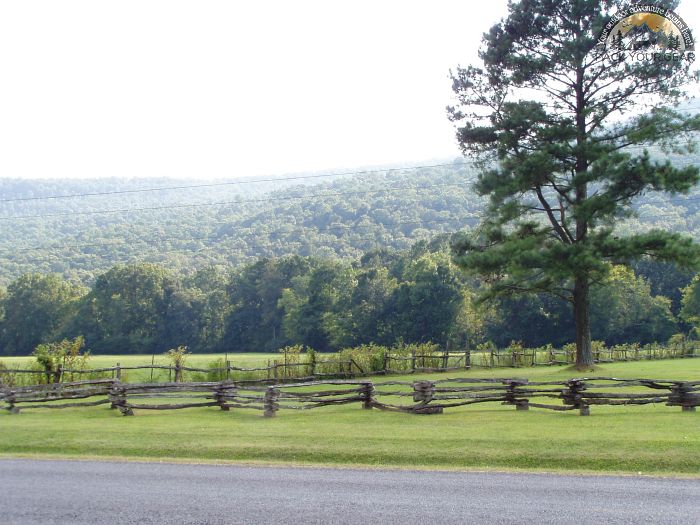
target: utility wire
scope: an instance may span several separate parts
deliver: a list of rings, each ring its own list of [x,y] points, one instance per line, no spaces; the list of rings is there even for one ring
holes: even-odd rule
[[[447,163],[390,168],[347,172],[308,175],[285,177],[252,179],[214,183],[207,183],[188,185],[156,187],[127,190],[120,190],[44,196],[40,197],[31,197],[0,199],[0,203],[35,201],[40,200],[49,200],[66,199],[84,197],[114,195],[151,192],[159,191],[189,189],[252,184],[271,182],[280,182],[348,176],[411,170],[456,166],[469,166],[475,161],[466,161],[459,163]]]
[[[388,192],[387,188],[378,190],[372,190],[352,192],[335,192],[310,195],[294,196],[274,197],[255,199],[244,199],[214,202],[198,203],[186,203],[147,207],[133,208],[125,208],[102,210],[79,211],[26,215],[22,215],[0,216],[0,220],[31,219],[71,216],[77,216],[98,215],[114,213],[127,213],[145,211],[154,211],[187,208],[192,208],[238,204],[269,202],[275,202],[310,198],[336,196],[351,195],[362,195],[384,191]],[[428,189],[436,187],[434,184],[429,186],[410,188],[408,189]],[[73,196],[81,196],[77,194]]]
[[[215,183],[207,183],[186,185],[155,187],[126,190],[118,190],[57,195],[0,199],[0,203],[23,202],[45,200],[54,200],[78,198],[83,197],[117,195],[174,190],[191,189],[253,184],[271,182],[280,182],[350,176],[411,170],[473,165],[477,161],[466,161],[458,163],[446,163],[427,165],[421,165],[391,168],[320,174],[283,177],[250,179]],[[624,149],[643,149],[645,146],[630,146]],[[700,109],[698,107],[686,109]]]
[[[460,187],[463,185],[454,183],[449,185],[439,184],[406,188],[406,187],[399,188],[393,187],[383,189],[359,191],[330,192],[307,195],[277,197],[254,199],[244,199],[227,201],[200,203],[174,204],[162,206],[100,210],[66,212],[43,214],[3,216],[0,220],[28,219],[58,217],[65,216],[75,216],[98,215],[113,213],[127,213],[145,211],[167,210],[174,209],[229,205],[235,204],[240,205],[250,203],[272,202],[309,199],[324,197],[362,195],[385,192],[390,194],[394,190],[401,191],[430,189],[438,187]]]

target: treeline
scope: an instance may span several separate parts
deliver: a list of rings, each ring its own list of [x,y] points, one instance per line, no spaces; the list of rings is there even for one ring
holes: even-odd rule
[[[54,274],[26,274],[0,290],[0,355],[28,355],[41,343],[82,336],[93,353],[158,353],[184,344],[193,352],[264,352],[290,345],[304,345],[319,351],[333,351],[362,344],[433,343],[454,350],[489,341],[504,347],[517,340],[530,347],[552,344],[559,347],[573,340],[570,305],[553,297],[528,296],[502,299],[494,303],[476,304],[474,300],[484,283],[466,276],[451,261],[449,236],[440,236],[429,242],[417,242],[409,251],[374,250],[353,261],[296,256],[262,259],[238,268],[211,266],[185,276],[153,263],[115,266],[99,276],[90,288]],[[596,286],[592,295],[593,338],[610,344],[664,342],[677,332],[689,330],[700,323],[700,287],[693,275],[666,264],[643,260],[633,270],[614,266],[607,281]]]

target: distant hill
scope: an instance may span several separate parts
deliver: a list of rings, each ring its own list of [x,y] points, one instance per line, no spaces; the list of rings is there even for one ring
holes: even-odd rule
[[[4,286],[25,272],[58,273],[63,277],[88,283],[101,272],[119,263],[142,261],[158,262],[184,274],[208,265],[237,265],[262,257],[294,254],[357,259],[364,251],[379,247],[403,249],[422,239],[475,226],[481,217],[484,201],[471,190],[476,175],[470,164],[459,159],[430,167],[381,170],[360,170],[352,175],[298,174],[279,181],[266,180],[243,184],[162,179],[28,180],[0,179],[0,285]],[[696,187],[688,197],[643,196],[638,205],[639,217],[630,219],[621,228],[622,233],[656,227],[689,233],[700,239],[700,189]],[[678,165],[698,164],[696,156],[675,156],[672,161]],[[72,198],[41,200],[42,196],[96,194]],[[142,190],[177,186],[198,186],[157,191]]]
[[[451,232],[478,221],[482,204],[469,187],[473,175],[460,160],[454,165],[415,169],[395,169],[329,177],[314,174],[291,176],[283,181],[228,184],[167,179],[23,180],[0,179],[0,284],[5,284],[27,271],[55,272],[87,283],[98,273],[118,263],[141,261],[158,262],[184,272],[210,264],[236,265],[263,256],[277,256],[291,253],[332,257],[357,257],[365,250],[380,246],[406,248],[414,242],[440,232]],[[96,193],[76,198],[42,200],[37,197]],[[195,188],[148,191],[142,190],[176,186],[199,186]]]

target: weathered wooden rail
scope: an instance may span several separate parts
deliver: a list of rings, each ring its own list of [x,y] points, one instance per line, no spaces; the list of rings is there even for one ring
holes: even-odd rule
[[[113,367],[76,369],[60,368],[50,372],[28,369],[0,368],[0,384],[15,385],[40,380],[47,383],[72,382],[77,378],[119,379],[127,383],[126,374],[131,371],[150,371],[150,381],[184,382],[188,374],[205,374],[209,380],[229,380],[237,383],[266,381],[270,384],[335,378],[351,379],[358,377],[435,372],[446,372],[476,368],[513,368],[570,364],[574,358],[574,353],[550,348],[545,350],[539,349],[524,349],[508,351],[489,351],[434,352],[429,354],[384,354],[381,369],[372,370],[360,364],[353,358],[334,358],[294,362],[271,360],[267,366],[247,367],[234,366],[228,358],[224,360],[224,366],[203,368],[186,366],[151,364],[132,366],[122,366],[118,363]],[[700,349],[694,344],[675,349],[667,348],[643,348],[631,346],[606,348],[595,352],[595,362],[633,361],[668,358],[700,358]],[[160,372],[162,377],[154,379],[154,372]]]
[[[526,379],[510,378],[491,379],[471,378],[455,378],[413,381],[387,381],[376,383],[370,380],[330,380],[272,384],[235,383],[227,380],[218,382],[123,383],[118,378],[0,388],[0,400],[10,414],[18,414],[21,409],[59,409],[108,405],[125,415],[132,415],[138,410],[167,410],[208,407],[218,407],[222,410],[249,409],[262,411],[265,416],[271,417],[281,410],[308,410],[322,407],[358,403],[363,407],[417,414],[436,414],[448,409],[483,403],[495,403],[514,406],[518,411],[534,408],[562,411],[578,410],[581,415],[589,415],[591,406],[600,405],[620,406],[658,404],[681,407],[683,411],[694,411],[700,404],[700,381],[644,379],[624,379],[609,377],[575,378],[565,381],[531,382]]]

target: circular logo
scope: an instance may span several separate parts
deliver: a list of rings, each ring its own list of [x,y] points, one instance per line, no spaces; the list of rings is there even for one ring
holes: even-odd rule
[[[615,14],[604,28],[598,40],[598,45],[614,63],[626,61],[693,61],[695,58],[693,37],[689,28],[682,18],[669,9],[656,5],[638,4],[627,8]]]

